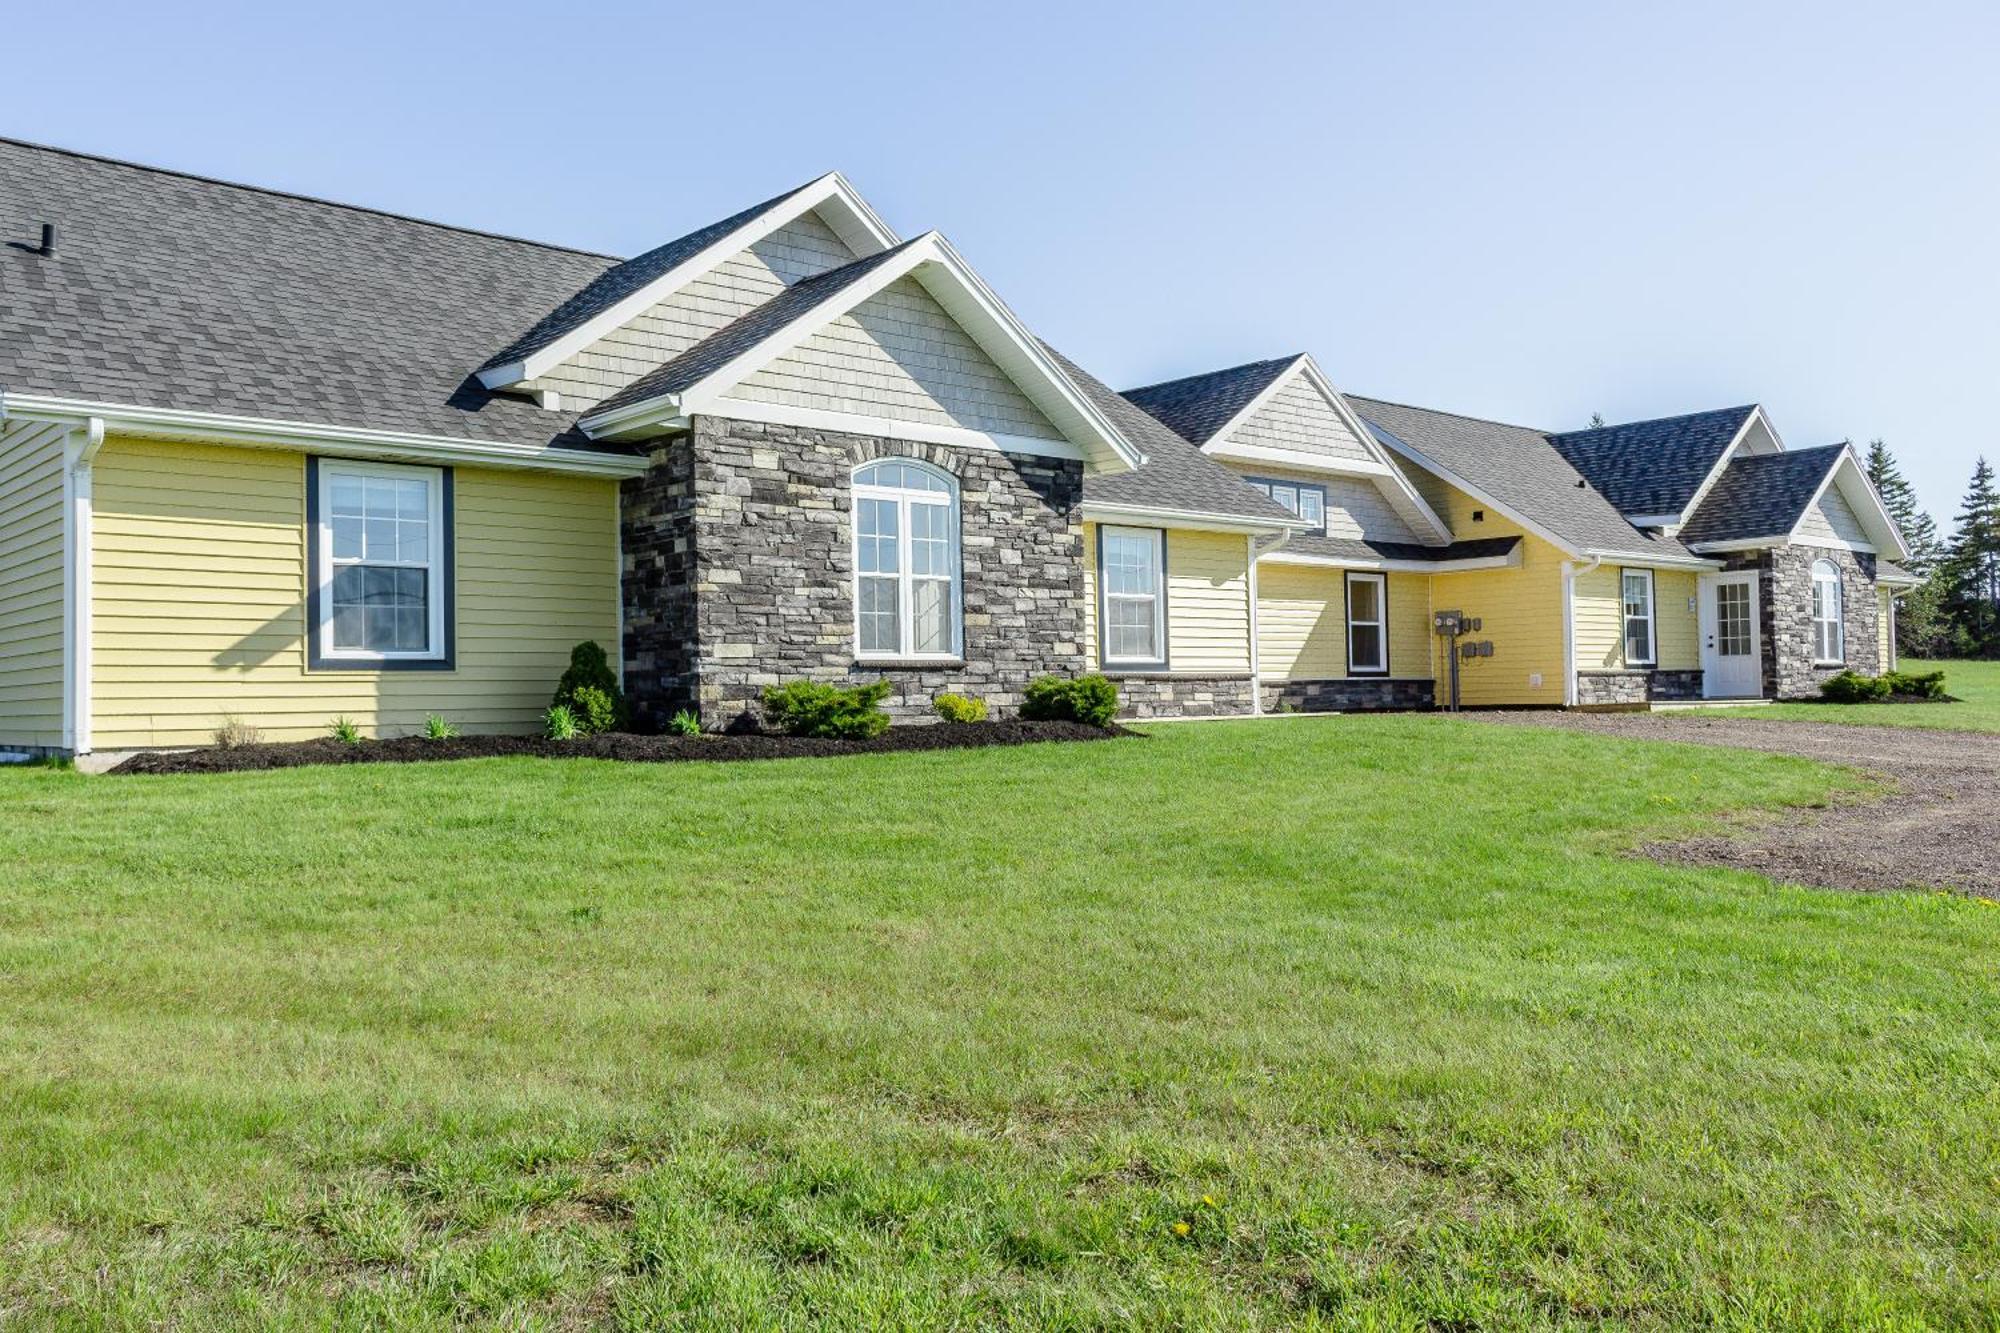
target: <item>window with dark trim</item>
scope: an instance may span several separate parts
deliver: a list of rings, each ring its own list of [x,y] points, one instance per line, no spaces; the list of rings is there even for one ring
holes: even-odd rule
[[[451,469],[308,457],[306,463],[309,573],[307,630],[309,666],[316,669],[389,670],[450,670],[454,656],[453,481]]]
[[[1348,667],[1349,675],[1387,675],[1388,669],[1386,576],[1380,574],[1350,572],[1346,576]]]
[[[1646,569],[1626,569],[1621,572],[1621,591],[1625,660],[1627,666],[1653,666],[1656,662],[1656,626],[1653,571]]]
[[[1245,477],[1248,483],[1285,509],[1313,524],[1316,532],[1324,534],[1326,530],[1326,507],[1327,491],[1324,485],[1281,479],[1257,477]]]

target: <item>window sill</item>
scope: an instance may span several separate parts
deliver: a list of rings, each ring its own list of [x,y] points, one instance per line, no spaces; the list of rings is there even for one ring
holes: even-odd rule
[[[873,670],[900,671],[951,669],[964,668],[967,664],[964,658],[956,656],[943,657],[856,657],[853,661],[854,666]]]

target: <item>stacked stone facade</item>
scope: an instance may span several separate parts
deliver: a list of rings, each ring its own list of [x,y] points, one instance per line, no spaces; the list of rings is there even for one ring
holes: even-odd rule
[[[1268,712],[1298,711],[1303,712],[1428,709],[1434,706],[1435,690],[1433,680],[1412,678],[1346,678],[1333,679],[1266,682],[1262,688],[1264,710]]]
[[[1817,699],[1821,683],[1847,668],[1868,676],[1881,670],[1875,555],[1838,548],[1797,545],[1759,550],[1731,560],[1730,569],[1755,569],[1760,573],[1759,604],[1764,694],[1777,699]],[[1821,559],[1832,563],[1841,573],[1844,652],[1842,663],[1823,665],[1816,661],[1812,613],[1812,565]]]
[[[1131,719],[1154,717],[1213,717],[1250,715],[1253,711],[1252,679],[1247,673],[1200,676],[1164,674],[1111,674],[1119,692],[1119,717]]]
[[[762,688],[800,677],[849,685],[887,678],[895,688],[885,707],[901,719],[930,718],[934,694],[950,690],[984,699],[997,717],[1016,710],[1025,684],[1038,674],[1077,674],[1083,662],[1082,462],[714,417],[698,417],[691,432],[656,450],[648,475],[626,483],[623,523],[626,681],[640,726],[657,726],[677,708],[695,707],[709,728],[741,727],[758,721]],[[855,661],[851,473],[857,465],[886,455],[927,461],[957,478],[960,489],[963,651],[958,661],[907,666]]]
[[[1636,705],[1657,701],[1681,701],[1696,700],[1702,698],[1703,674],[1702,670],[1633,670],[1579,671],[1577,678],[1577,703],[1585,707],[1602,707]]]

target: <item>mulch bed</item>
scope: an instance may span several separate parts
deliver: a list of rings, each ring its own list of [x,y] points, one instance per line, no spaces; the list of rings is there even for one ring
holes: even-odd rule
[[[182,774],[252,771],[332,764],[429,762],[491,757],[590,758],[649,763],[692,761],[737,761],[988,747],[1048,742],[1102,740],[1135,735],[1117,726],[1102,728],[1079,723],[1010,720],[978,723],[899,726],[868,740],[812,739],[765,733],[707,735],[692,737],[609,733],[567,742],[516,736],[470,736],[439,741],[413,736],[347,744],[331,738],[174,752],[148,752],[132,756],[110,771],[115,774]]]

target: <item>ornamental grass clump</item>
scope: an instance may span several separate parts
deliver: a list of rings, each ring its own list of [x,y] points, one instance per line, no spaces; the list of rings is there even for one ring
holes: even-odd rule
[[[579,738],[582,732],[575,712],[567,704],[555,704],[544,713],[544,733],[547,739],[558,741],[573,741]]]
[[[696,737],[703,734],[699,717],[693,710],[683,708],[674,713],[665,726],[665,731],[671,735],[686,737]]]
[[[329,725],[328,734],[342,744],[353,745],[359,744],[363,738],[357,724],[347,715],[336,716]]]
[[[773,727],[792,736],[841,739],[865,739],[878,736],[888,729],[891,718],[879,708],[893,688],[887,679],[863,686],[843,687],[798,679],[783,686],[767,686],[762,697],[767,718]]]
[[[442,741],[456,738],[459,734],[459,729],[449,722],[440,714],[430,714],[425,719],[423,733],[425,739],[433,741]]]
[[[1101,727],[1108,726],[1116,716],[1118,703],[1116,686],[1105,676],[1093,673],[1073,678],[1066,678],[1050,675],[1037,678],[1025,688],[1021,715],[1024,719],[1042,721],[1074,721]]]

